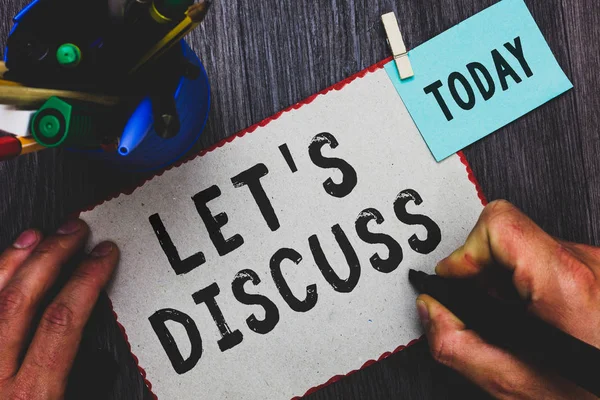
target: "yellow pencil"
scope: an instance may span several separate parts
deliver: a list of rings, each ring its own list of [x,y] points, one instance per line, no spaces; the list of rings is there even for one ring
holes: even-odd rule
[[[200,24],[206,15],[211,4],[211,2],[206,0],[191,6],[186,12],[186,17],[162,39],[148,51],[130,71],[129,74],[134,74],[141,67],[146,64],[159,58],[174,45],[178,42],[192,30]]]
[[[9,135],[7,136],[0,136],[0,161],[8,160],[21,155],[36,152],[47,148],[37,143],[33,138],[27,137],[20,137]]]
[[[2,79],[0,77],[0,86],[24,86],[21,83],[8,80]]]
[[[38,88],[19,86],[7,86],[0,85],[0,104],[6,104],[21,108],[30,109],[40,108],[49,98],[54,96],[66,99],[87,101],[101,105],[110,106],[120,105],[124,99],[116,96],[101,95],[89,93],[73,91]]]
[[[0,62],[0,77],[1,79],[8,70],[4,62]]]
[[[21,143],[21,155],[36,152],[48,148],[40,144],[32,138],[28,137],[17,137],[17,138]]]

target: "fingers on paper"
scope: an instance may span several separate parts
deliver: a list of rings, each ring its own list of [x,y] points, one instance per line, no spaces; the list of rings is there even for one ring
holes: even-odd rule
[[[75,254],[84,244],[89,231],[88,226],[81,220],[72,220],[66,224],[55,234],[34,245],[27,249],[21,249],[24,253],[15,252],[10,248],[9,256],[13,261],[7,263],[12,272],[10,278],[0,292],[0,379],[13,376],[17,369],[20,356],[26,343],[33,318],[43,298],[56,279],[63,264]]]
[[[27,380],[32,376],[36,377],[36,390],[44,390],[50,394],[59,394],[63,392],[66,385],[71,366],[75,358],[85,325],[88,320],[100,293],[109,280],[118,261],[119,251],[114,243],[104,242],[96,247],[74,272],[70,279],[61,291],[43,313],[41,320],[17,377],[17,382],[23,381],[25,386],[32,384]]]
[[[467,329],[463,323],[445,307],[428,295],[422,295],[416,300],[426,306],[429,322],[424,326],[432,357],[437,361],[455,370],[497,398],[504,399],[524,398],[528,399],[541,398],[589,398],[589,394],[573,385],[557,377],[551,377],[536,368],[529,365],[510,353],[486,342],[475,332]],[[576,392],[579,397],[572,397]]]
[[[2,290],[10,280],[17,270],[25,261],[30,255],[43,238],[39,231],[31,229],[20,234],[11,247],[7,248],[0,256],[0,290]]]

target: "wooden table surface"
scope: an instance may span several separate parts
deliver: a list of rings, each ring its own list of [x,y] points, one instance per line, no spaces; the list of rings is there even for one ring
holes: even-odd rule
[[[216,1],[205,22],[189,39],[205,65],[212,85],[212,110],[200,145],[206,147],[388,56],[380,15],[389,11],[396,11],[407,46],[411,49],[497,1],[493,0],[232,0]],[[574,89],[470,147],[465,152],[488,199],[505,198],[519,206],[551,234],[565,239],[598,245],[600,238],[600,138],[598,134],[600,123],[600,39],[600,2],[596,0],[525,0],[560,64],[574,84]],[[69,214],[143,178],[138,175],[108,172],[96,164],[62,151],[47,151],[0,164],[0,249],[5,248],[24,228],[37,227],[50,232]],[[480,398],[476,390],[455,374],[435,364],[429,356],[427,344],[423,341],[311,395],[310,399],[375,399]],[[74,398],[140,399],[149,397],[111,313],[107,299],[102,298],[88,326],[71,382],[70,395]],[[0,40],[4,44],[11,25],[11,18],[26,4],[26,0],[0,0]],[[211,399],[210,392],[197,397]]]

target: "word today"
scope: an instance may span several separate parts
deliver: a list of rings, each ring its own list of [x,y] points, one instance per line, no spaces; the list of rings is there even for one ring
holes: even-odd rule
[[[478,101],[473,86],[467,77],[457,70],[449,74],[447,81],[447,88],[453,101],[463,110],[472,110]],[[483,101],[488,101],[498,92],[495,80],[488,68],[480,62],[472,62],[465,65],[470,77],[480,94]],[[509,87],[508,78],[512,79],[517,84],[521,83],[523,79],[511,65],[509,61],[495,48],[491,53],[491,61],[495,75],[502,91],[506,91]],[[532,77],[533,73],[525,57],[520,37],[516,36],[512,43],[508,42],[504,44],[504,48],[512,55],[511,62],[519,64],[526,78]],[[448,96],[444,97],[442,90],[445,86],[440,79],[423,88],[425,94],[432,94],[447,120],[451,121],[454,117],[446,102]]]

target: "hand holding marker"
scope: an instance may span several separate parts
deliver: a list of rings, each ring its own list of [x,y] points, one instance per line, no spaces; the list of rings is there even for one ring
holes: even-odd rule
[[[210,5],[206,0],[194,5],[192,0],[134,0],[122,19],[116,18],[122,25],[115,28],[119,32],[137,31],[143,34],[141,40],[139,35],[123,36],[120,42],[89,45],[77,40],[77,36],[48,45],[48,38],[43,42],[25,28],[30,10],[15,17],[18,25],[9,39],[8,64],[0,63],[0,103],[32,111],[31,125],[23,132],[9,132],[12,136],[0,136],[0,160],[50,147],[66,146],[80,148],[104,148],[107,143],[119,142],[118,155],[127,156],[143,141],[150,129],[141,131],[133,120],[151,127],[153,121],[156,132],[165,139],[175,136],[179,130],[179,121],[174,96],[180,77],[185,76],[189,79],[197,78],[199,68],[183,59],[175,44],[204,18]],[[121,69],[118,74],[111,74],[111,84],[102,78],[106,62],[113,59],[101,57],[107,54],[126,54],[133,47],[138,50],[136,58],[118,57],[117,59],[130,61],[113,66]],[[43,64],[44,81],[38,82],[33,72]],[[72,80],[52,79],[53,74],[58,77],[73,76]],[[30,135],[34,138],[21,138],[15,135]],[[36,82],[36,87],[26,86],[28,82]],[[0,131],[9,130],[4,128],[0,120]],[[156,81],[169,83],[156,86]],[[97,73],[86,77],[95,68]],[[66,0],[78,6],[76,0]],[[49,82],[61,82],[52,87]],[[133,38],[141,41],[134,44]],[[107,23],[107,29],[113,27]]]

